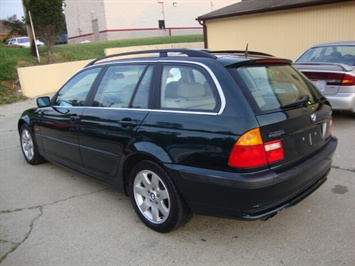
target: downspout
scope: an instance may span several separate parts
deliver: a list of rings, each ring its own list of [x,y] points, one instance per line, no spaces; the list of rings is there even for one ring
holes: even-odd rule
[[[207,30],[207,26],[205,24],[205,20],[198,20],[198,22],[202,27],[203,25],[203,32],[204,44],[204,48],[208,49],[208,45]]]
[[[160,4],[161,4],[162,10],[161,12],[163,17],[165,31],[166,31],[165,20],[165,12],[164,5],[164,1],[157,0],[157,3]],[[171,32],[169,30],[169,36],[171,36]]]
[[[165,21],[165,12],[164,5],[164,1],[158,1],[160,0],[157,1],[160,5],[161,3],[162,9],[163,20]]]

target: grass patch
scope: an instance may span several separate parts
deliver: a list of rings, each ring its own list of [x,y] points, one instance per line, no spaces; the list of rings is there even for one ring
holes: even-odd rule
[[[190,36],[172,36],[153,38],[138,39],[111,41],[104,42],[62,45],[53,46],[52,51],[52,63],[56,63],[81,60],[92,59],[104,56],[104,49],[109,48],[135,46],[160,44],[190,42],[199,42],[203,41],[203,36],[199,35],[194,35]],[[30,49],[24,48],[6,47],[2,44],[0,46],[0,68],[0,104],[10,103],[21,100],[25,98],[21,93],[21,90],[17,74],[17,68],[22,67],[39,65],[36,58],[30,55]],[[47,55],[45,47],[39,47],[39,52],[41,61],[40,65],[48,64],[49,61]]]

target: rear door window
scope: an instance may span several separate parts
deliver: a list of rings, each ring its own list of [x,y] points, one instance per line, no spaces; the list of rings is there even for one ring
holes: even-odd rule
[[[130,107],[137,108],[148,108],[148,95],[152,74],[153,66],[148,67],[145,65],[119,65],[117,66],[112,66],[108,68],[100,84],[94,100],[94,106],[116,108],[126,108]]]
[[[215,87],[211,79],[203,69],[196,66],[186,65],[164,65],[163,67],[161,79],[161,99],[160,104],[162,109],[173,109],[191,111],[215,111],[218,107],[218,99]]]
[[[297,107],[297,105],[310,104],[318,101],[322,96],[313,86],[313,85],[301,76],[299,72],[289,66],[268,66],[262,65],[264,66],[249,66],[231,69],[231,71],[236,78],[242,80],[253,99],[261,111],[268,111],[288,107]]]

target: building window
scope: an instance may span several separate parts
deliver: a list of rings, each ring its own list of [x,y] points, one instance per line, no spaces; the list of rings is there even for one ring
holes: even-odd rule
[[[159,29],[165,29],[165,20],[158,20]]]

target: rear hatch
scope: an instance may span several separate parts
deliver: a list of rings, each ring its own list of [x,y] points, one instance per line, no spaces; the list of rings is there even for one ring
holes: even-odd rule
[[[342,64],[332,63],[294,63],[294,66],[299,70],[318,87],[319,90],[326,95],[334,95],[338,93],[340,86],[347,86],[353,84],[348,84],[350,80],[355,78],[353,77],[349,78],[346,72],[350,72],[355,67]]]
[[[268,159],[267,163],[270,168],[276,171],[281,171],[286,167],[297,164],[313,156],[326,145],[330,138],[331,134],[331,108],[329,103],[313,84],[294,68],[290,64],[289,60],[270,59],[266,60],[254,60],[229,66],[230,71],[240,86],[244,89],[244,93],[253,107],[255,114],[260,126],[259,130]]]

